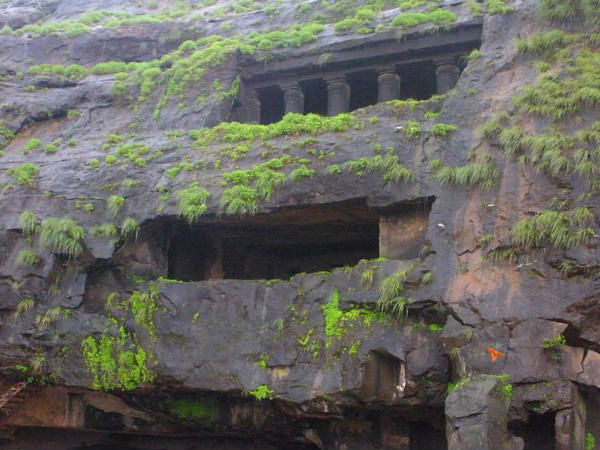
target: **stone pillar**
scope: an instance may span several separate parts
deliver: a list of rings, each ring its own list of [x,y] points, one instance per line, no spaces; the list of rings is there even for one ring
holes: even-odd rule
[[[85,403],[83,394],[75,393],[69,393],[68,398],[67,407],[65,413],[65,424],[67,427],[78,428],[84,428],[85,424]]]
[[[245,123],[260,123],[261,113],[261,103],[257,91],[253,89],[250,89],[246,96],[245,115]]]
[[[350,87],[347,81],[344,77],[338,77],[334,78],[326,79],[328,94],[328,107],[327,116],[334,116],[341,113],[345,113],[349,112],[350,94]]]
[[[281,87],[284,93],[284,100],[285,114],[290,113],[295,113],[304,114],[304,95],[302,89],[298,83],[291,83],[293,84],[282,85]]]
[[[572,404],[572,408],[563,409],[556,412],[555,423],[556,450],[585,450],[586,408],[585,403],[576,386],[571,384]]]
[[[436,68],[437,94],[444,94],[455,87],[460,74],[459,69],[453,57],[446,59],[435,60]]]
[[[378,102],[382,102],[399,99],[400,94],[400,90],[401,78],[392,67],[379,71],[378,80]]]
[[[445,406],[447,445],[448,450],[521,450],[523,446],[523,439],[516,437],[511,437],[507,429],[507,415],[510,401],[504,394],[501,381],[493,375],[473,375],[465,385],[456,389],[446,397]]]

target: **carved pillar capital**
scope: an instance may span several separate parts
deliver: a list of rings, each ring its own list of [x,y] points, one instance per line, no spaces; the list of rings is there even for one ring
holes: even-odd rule
[[[326,78],[325,80],[327,84],[328,98],[328,116],[334,116],[341,113],[345,113],[349,111],[350,91],[350,87],[345,77],[341,76],[335,76],[337,77]]]

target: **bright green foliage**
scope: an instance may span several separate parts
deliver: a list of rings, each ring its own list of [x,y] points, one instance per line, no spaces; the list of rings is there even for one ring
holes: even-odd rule
[[[447,393],[449,394],[455,390],[459,389],[465,386],[470,380],[468,377],[461,377],[455,382],[449,382],[447,386]]]
[[[407,28],[425,23],[431,22],[437,25],[449,25],[457,21],[457,16],[450,11],[443,9],[437,8],[427,12],[417,12],[401,13],[394,17],[391,23],[392,26],[395,26]]]
[[[13,168],[9,168],[7,171],[8,175],[16,179],[17,183],[21,185],[26,185],[32,187],[36,186],[35,178],[39,172],[39,167],[32,163],[27,162]]]
[[[110,74],[119,72],[123,72],[127,71],[127,63],[120,61],[110,61],[106,62],[103,62],[96,65],[90,70],[94,74]]]
[[[29,210],[25,210],[27,211],[23,211],[19,217],[19,223],[25,234],[30,235],[36,234],[39,226],[39,222],[34,212]]]
[[[381,313],[362,307],[355,307],[346,311],[342,310],[340,306],[340,295],[337,289],[332,292],[328,302],[321,306],[324,315],[325,325],[325,333],[327,337],[326,348],[330,347],[334,338],[340,338],[357,323],[366,326],[370,326],[375,321],[383,321],[384,317]]]
[[[553,338],[551,339],[545,339],[542,345],[542,348],[547,349],[555,349],[567,344],[566,339],[562,333],[560,333]]]
[[[385,156],[377,155],[371,158],[363,157],[356,160],[350,161],[345,164],[345,168],[358,176],[362,176],[366,173],[382,172],[384,181],[387,182],[397,183],[401,181],[405,183],[414,179],[414,174],[406,167],[398,163],[398,156],[391,153]]]
[[[588,450],[595,450],[596,446],[596,442],[595,437],[592,433],[588,432],[585,436],[585,449]]]
[[[128,161],[142,167],[146,164],[146,160],[142,157],[150,152],[150,147],[144,144],[137,142],[130,143],[119,146],[116,152],[117,156],[124,158]]]
[[[181,419],[187,419],[203,421],[216,421],[219,417],[219,406],[217,402],[212,399],[197,399],[186,398],[182,399],[170,400],[167,404],[169,411],[177,417]]]
[[[596,0],[542,0],[542,6],[541,11],[544,16],[552,20],[567,21],[573,20],[579,16],[584,18],[588,22],[594,24],[600,23],[600,3]]]
[[[513,103],[518,111],[550,118],[556,121],[566,118],[588,106],[600,106],[600,53],[585,49],[580,51],[568,71],[568,76],[555,73],[546,73],[541,75],[536,85],[527,87],[513,98]]]
[[[432,132],[434,136],[439,137],[446,138],[450,132],[457,131],[458,127],[454,125],[450,124],[438,123],[432,127]]]
[[[421,132],[421,128],[419,123],[415,121],[408,121],[406,125],[402,130],[406,137],[410,139],[411,138],[415,138],[419,136]]]
[[[342,114],[332,117],[324,117],[317,114],[303,114],[289,113],[284,116],[281,121],[269,125],[249,124],[234,122],[224,122],[212,128],[191,131],[190,135],[195,139],[198,145],[206,145],[216,141],[225,142],[233,142],[252,141],[256,139],[266,140],[281,136],[294,136],[304,133],[318,134],[330,131],[335,132],[347,131],[352,128],[359,128],[360,124],[356,118],[349,114]]]
[[[558,248],[570,248],[584,244],[590,241],[595,234],[593,229],[589,227],[575,229],[572,227],[577,227],[593,222],[593,216],[590,210],[586,208],[577,208],[569,212],[555,211],[544,211],[537,213],[532,219],[523,219],[513,227],[511,231],[512,241],[515,245],[525,248],[537,248],[547,244],[551,245]]]
[[[129,333],[121,326],[117,337],[102,334],[98,339],[88,335],[82,342],[82,350],[87,368],[93,379],[91,389],[106,390],[116,389],[125,390],[135,389],[142,384],[152,382],[154,375],[147,366],[148,356],[144,349],[135,343]]]
[[[132,218],[128,216],[123,222],[121,226],[121,235],[126,239],[137,239],[139,232],[140,226],[139,222]]]
[[[470,164],[460,167],[452,167],[444,166],[435,174],[435,178],[442,184],[454,184],[478,186],[484,189],[490,189],[495,185],[499,175],[496,168],[489,164]]]
[[[238,215],[253,214],[257,212],[259,199],[257,191],[250,187],[242,185],[237,185],[223,191],[220,202],[220,209],[224,214],[231,215]]]
[[[113,217],[117,217],[124,206],[125,200],[122,196],[116,195],[112,195],[107,199],[106,206],[107,209]]]
[[[23,149],[23,154],[27,154],[32,150],[39,148],[41,146],[41,142],[38,138],[33,138],[28,141]]]
[[[310,169],[305,165],[300,165],[300,166],[293,170],[289,173],[288,178],[292,181],[296,181],[305,178],[309,178],[315,175],[316,171],[314,169]]]
[[[409,298],[405,296],[407,288],[404,284],[409,274],[413,269],[414,265],[410,265],[406,268],[398,271],[392,275],[385,278],[380,285],[379,290],[380,296],[377,302],[377,308],[382,311],[392,314],[400,319],[405,318],[407,314],[407,305]]]
[[[17,265],[25,267],[29,267],[38,265],[40,263],[40,259],[36,252],[30,249],[23,249],[18,253],[16,261]]]
[[[157,286],[151,286],[148,292],[135,291],[123,302],[132,313],[137,323],[144,327],[153,338],[155,334],[154,314],[157,310],[161,309],[162,305],[160,301],[159,292]]]
[[[179,190],[177,191],[178,205],[179,212],[190,224],[196,220],[207,211],[207,200],[210,196],[210,192],[204,189],[200,188],[198,183],[194,182],[188,186],[188,188]]]
[[[517,43],[519,51],[522,53],[530,53],[534,55],[545,55],[552,56],[556,49],[563,48],[568,45],[576,43],[581,38],[576,34],[567,33],[560,29],[555,29],[544,32],[533,34],[528,41],[519,40]]]
[[[503,0],[485,0],[485,4],[487,12],[492,15],[497,14],[506,14],[514,11],[514,8],[505,4]]]
[[[92,235],[98,237],[106,238],[108,239],[113,238],[119,233],[115,225],[111,223],[105,223],[105,224],[92,227],[91,232]]]
[[[256,399],[258,400],[271,399],[274,397],[274,392],[267,384],[263,384],[258,386],[254,389],[247,392]]]
[[[39,242],[41,246],[53,252],[66,255],[71,257],[80,255],[83,251],[83,247],[81,241],[84,236],[84,229],[71,219],[50,217],[42,221],[39,228]]]
[[[65,77],[69,79],[77,79],[85,76],[89,73],[87,69],[80,65],[74,64],[67,66],[48,64],[42,64],[38,65],[30,66],[28,70],[29,74],[56,74]]]

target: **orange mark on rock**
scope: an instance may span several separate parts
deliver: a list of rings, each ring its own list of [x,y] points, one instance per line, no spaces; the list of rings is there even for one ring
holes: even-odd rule
[[[503,353],[495,349],[490,347],[486,347],[487,352],[490,353],[492,363],[496,361],[498,357],[505,357],[507,356]]]

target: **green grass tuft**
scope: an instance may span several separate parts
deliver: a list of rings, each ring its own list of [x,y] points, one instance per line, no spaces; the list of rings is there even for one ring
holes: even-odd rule
[[[77,256],[83,252],[83,247],[81,241],[84,237],[84,231],[82,227],[77,224],[74,220],[66,218],[60,218],[50,217],[42,221],[39,230],[39,241],[41,246],[53,252],[66,255],[70,257]]]
[[[204,189],[200,188],[198,183],[194,182],[188,186],[188,188],[177,191],[178,207],[180,215],[184,217],[188,223],[192,223],[205,213],[208,207],[206,202],[210,195],[210,192]]]

